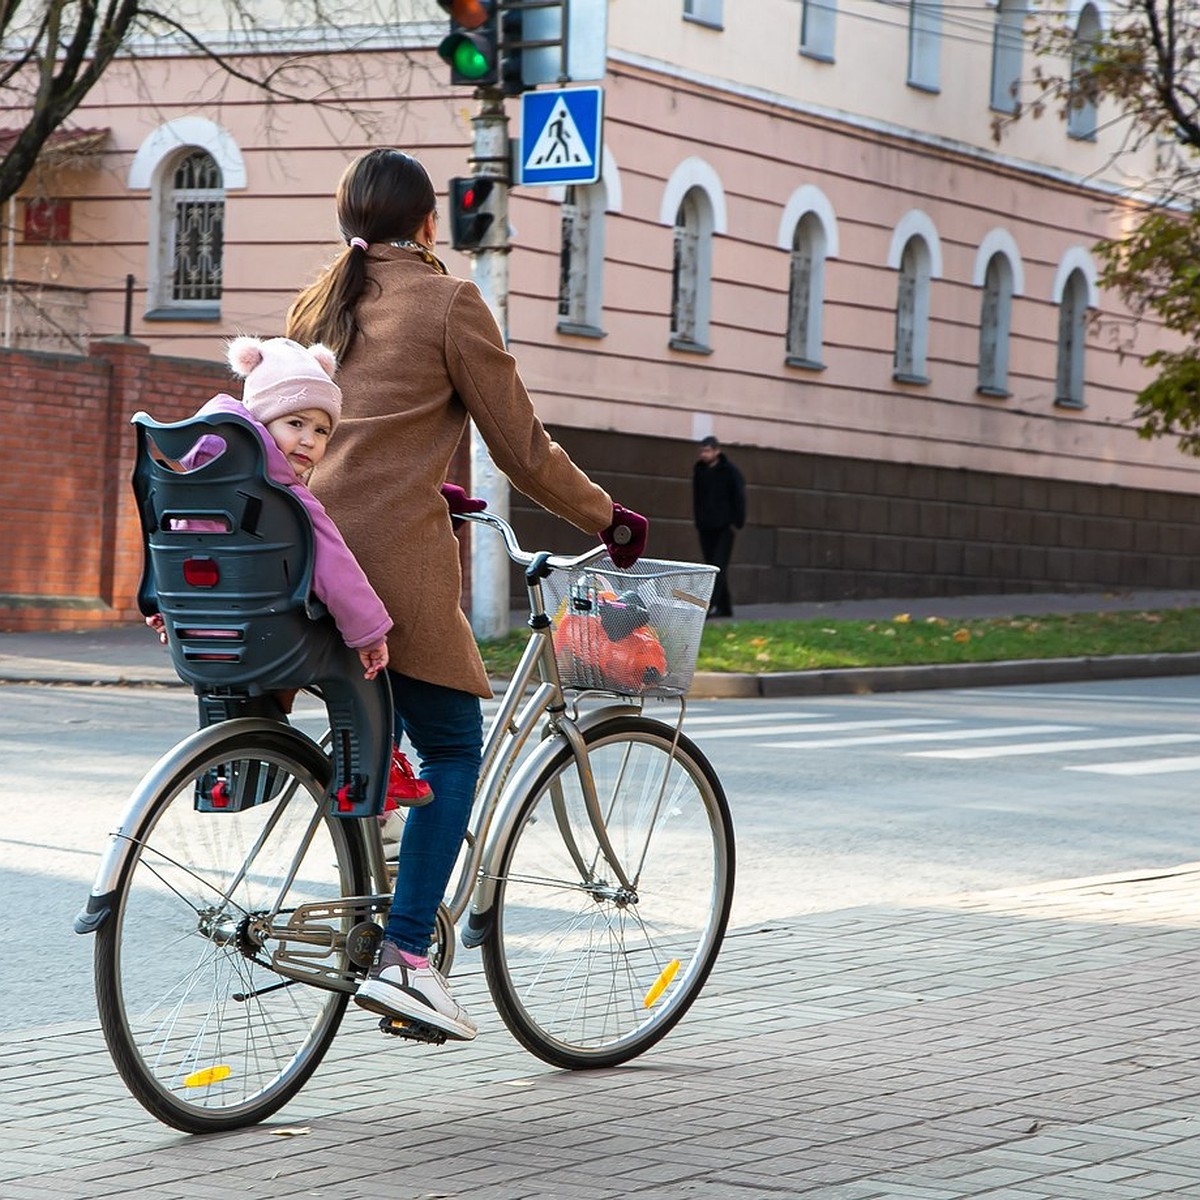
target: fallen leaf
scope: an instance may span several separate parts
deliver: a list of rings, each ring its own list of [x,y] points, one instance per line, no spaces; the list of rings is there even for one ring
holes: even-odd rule
[[[894,616],[893,620],[895,623],[902,624],[910,623],[912,619],[910,613],[901,613]]]
[[[289,1137],[303,1136],[311,1133],[310,1127],[283,1127],[278,1129],[274,1129],[270,1131],[272,1136]]]
[[[957,643],[965,643],[971,641],[971,631],[965,628],[959,628],[953,635],[953,640]]]

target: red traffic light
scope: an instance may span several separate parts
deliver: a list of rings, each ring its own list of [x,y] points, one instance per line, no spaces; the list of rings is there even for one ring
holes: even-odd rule
[[[489,12],[482,0],[439,0],[440,6],[450,14],[452,20],[465,29],[475,29],[482,25],[488,18]]]
[[[471,250],[479,248],[485,235],[495,220],[494,214],[481,211],[495,187],[495,179],[481,176],[451,178],[449,196],[451,244],[454,248],[460,250]]]

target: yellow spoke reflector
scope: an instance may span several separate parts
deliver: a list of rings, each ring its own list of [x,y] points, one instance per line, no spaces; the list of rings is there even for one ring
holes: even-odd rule
[[[656,1002],[672,981],[681,966],[680,960],[676,959],[668,963],[658,978],[648,991],[643,1002],[645,1008],[649,1008]]]
[[[183,1082],[184,1088],[197,1088],[209,1086],[224,1080],[230,1076],[232,1071],[230,1066],[221,1064],[199,1070],[186,1077]]]

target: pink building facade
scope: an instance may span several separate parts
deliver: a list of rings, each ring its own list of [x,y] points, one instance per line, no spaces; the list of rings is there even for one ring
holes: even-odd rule
[[[1157,332],[1136,324],[1098,284],[1093,244],[1119,227],[1131,176],[1090,174],[1106,147],[1053,116],[995,145],[990,122],[1005,107],[1003,29],[1013,29],[1011,10],[980,5],[972,44],[946,39],[932,59],[927,29],[858,30],[834,5],[644,0],[611,4],[602,181],[584,188],[515,188],[510,197],[509,339],[545,424],[622,501],[651,515],[655,554],[694,558],[689,481],[696,439],[715,433],[748,477],[750,520],[735,549],[734,596],[741,601],[881,594],[1200,585],[1200,471],[1169,444],[1138,439],[1131,412]],[[88,337],[128,332],[156,354],[215,360],[231,334],[279,334],[290,297],[337,251],[331,192],[345,163],[371,144],[400,145],[425,161],[443,202],[448,178],[467,171],[474,100],[449,86],[432,46],[441,27],[435,19],[326,61],[355,87],[356,115],[273,104],[188,56],[144,58],[111,71],[74,123],[103,135],[99,152],[53,161],[12,208],[5,275],[42,294],[43,311],[68,296]],[[746,49],[762,21],[794,38],[758,69]],[[529,536],[562,545],[564,529],[513,500]],[[36,349],[47,322],[9,315],[8,343]],[[57,234],[40,238],[24,210],[51,200]],[[469,260],[443,247],[451,271],[469,274]],[[821,22],[832,11],[841,22],[832,41]]]

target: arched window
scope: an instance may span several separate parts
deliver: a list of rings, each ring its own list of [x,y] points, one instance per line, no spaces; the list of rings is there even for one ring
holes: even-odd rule
[[[1093,48],[1101,30],[1100,15],[1095,5],[1088,3],[1081,10],[1074,34],[1071,61],[1071,85],[1067,116],[1067,132],[1070,137],[1080,140],[1095,140],[1097,125],[1096,103],[1088,78],[1093,59]]]
[[[163,207],[161,229],[167,233],[165,252],[164,293],[159,299],[172,307],[212,306],[220,302],[222,291],[222,270],[225,194],[221,171],[215,159],[204,150],[189,148],[168,168],[169,184],[162,189]]]
[[[1059,304],[1059,318],[1055,402],[1061,407],[1084,408],[1084,351],[1090,290],[1088,281],[1082,269],[1076,267],[1067,275]]]
[[[985,395],[1006,397],[1010,394],[1008,388],[1008,368],[1012,305],[1014,286],[1012,265],[1007,255],[998,251],[988,259],[983,283],[979,341],[978,390]]]
[[[561,238],[558,304],[558,329],[562,332],[597,335],[601,333],[602,293],[604,254],[604,215],[606,208],[606,189],[603,181],[587,186],[578,185],[567,187],[561,209]]]
[[[921,235],[913,235],[904,245],[900,260],[896,310],[894,364],[893,378],[900,382],[913,383],[928,383],[927,368],[927,348],[931,270],[931,258],[928,244]]]
[[[828,62],[834,61],[836,17],[837,11],[837,0],[802,0],[800,46],[801,53],[809,57]]]
[[[674,245],[672,277],[670,346],[677,349],[708,349],[712,256],[712,220],[711,205],[704,189],[692,188],[685,194],[676,214],[674,225]]]
[[[726,232],[726,217],[724,191],[719,177],[713,168],[701,158],[692,156],[679,163],[667,181],[660,204],[659,222],[673,230],[673,251],[671,289],[671,329],[669,345],[672,349],[708,353],[714,236]]]
[[[827,242],[824,224],[815,212],[807,212],[796,225],[791,252],[787,337],[787,361],[791,366],[822,367],[822,341],[825,263],[827,254]]]
[[[1018,111],[1023,51],[1024,24],[1027,8],[1026,0],[999,0],[996,14],[993,41],[991,93],[991,108],[999,112],[1012,113]]]
[[[908,85],[921,90],[933,92],[940,92],[940,51],[942,12],[942,0],[909,0]]]
[[[239,148],[227,131],[205,117],[179,117],[155,128],[141,143],[129,167],[128,184],[131,190],[147,190],[151,196],[146,319],[211,321],[220,319],[220,303],[223,291],[223,248],[226,194],[230,189],[243,189],[247,186],[246,170]]]

